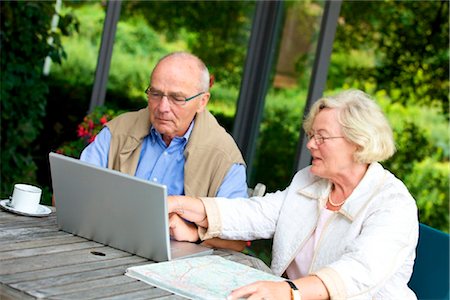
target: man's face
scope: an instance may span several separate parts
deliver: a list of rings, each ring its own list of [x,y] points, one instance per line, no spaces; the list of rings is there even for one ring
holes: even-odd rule
[[[176,136],[182,136],[185,134],[196,114],[203,111],[208,101],[210,96],[209,92],[200,90],[199,85],[200,72],[196,64],[191,59],[173,57],[169,57],[159,63],[153,72],[150,85],[152,90],[165,95],[175,95],[173,96],[188,98],[202,92],[207,92],[187,102],[183,105],[177,105],[173,103],[165,96],[159,101],[154,101],[149,98],[150,121],[157,131],[163,135],[163,138],[167,145]]]

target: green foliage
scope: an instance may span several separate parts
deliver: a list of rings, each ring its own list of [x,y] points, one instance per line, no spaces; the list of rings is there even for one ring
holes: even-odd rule
[[[397,150],[394,156],[385,163],[386,167],[396,174],[410,174],[412,171],[414,166],[414,162],[420,161],[431,155],[434,151],[433,146],[429,142],[423,130],[421,130],[415,123],[406,121],[401,128],[398,127],[394,129],[394,139],[396,142]],[[414,152],[410,150],[414,148]],[[421,145],[418,148],[417,145]]]
[[[87,145],[94,141],[96,136],[108,121],[109,121],[123,112],[124,111],[117,111],[108,108],[104,106],[99,106],[94,109],[91,113],[84,117],[83,121],[78,125],[77,129],[77,133],[78,139],[68,142],[64,143],[55,151],[58,153],[77,158],[79,158],[82,151]]]
[[[359,50],[367,54],[369,61],[375,60],[375,66],[359,64],[353,67],[349,66],[344,74],[339,75],[347,80],[360,82],[371,81],[377,84],[377,89],[390,91],[396,88],[401,94],[395,100],[405,105],[413,96],[415,104],[438,106],[442,107],[445,113],[449,112],[448,100],[449,80],[449,1],[398,1],[388,0],[381,3],[377,1],[352,1],[344,2],[341,9],[342,19],[339,23],[333,50],[333,54],[346,54],[350,51]]]
[[[67,59],[64,64],[52,66],[50,75],[59,79],[64,78],[66,83],[72,86],[82,85],[85,86],[91,85],[95,76],[95,70],[98,56],[104,16],[104,12],[98,3],[74,10],[68,7],[64,7],[63,11],[71,12],[76,16],[79,21],[78,31],[69,37],[63,37],[61,40],[65,47]]]
[[[271,239],[267,239],[263,240],[258,240],[252,241],[250,246],[245,248],[243,252],[243,253],[257,257],[263,261],[267,266],[270,266],[272,257],[272,252],[271,254],[273,240]]]
[[[449,233],[449,190],[450,166],[449,162],[437,162],[430,158],[427,158],[414,164],[413,171],[405,176],[405,181],[410,191],[415,198],[419,209],[419,217],[420,221],[433,227]]]
[[[34,161],[32,145],[42,128],[42,119],[45,114],[46,98],[48,87],[43,79],[42,71],[45,57],[50,56],[53,61],[60,62],[65,55],[60,40],[61,34],[68,34],[73,29],[71,25],[76,24],[71,15],[62,15],[58,28],[55,32],[51,31],[51,19],[54,13],[54,2],[34,2],[2,1],[1,6],[1,68],[2,77],[1,92],[1,181],[1,193],[3,197],[11,192],[11,186],[16,182],[27,182],[36,184],[36,165]],[[54,40],[52,45],[47,42],[51,36]]]
[[[191,52],[201,57],[210,68],[210,72],[215,75],[216,79],[222,82],[226,82],[231,85],[238,85],[240,81],[250,33],[251,19],[255,5],[255,1],[153,1],[149,2],[143,1],[128,1],[123,3],[123,14],[125,18],[134,16],[137,12],[141,12],[147,21],[156,31],[164,33],[169,41],[173,41],[179,38],[181,33],[190,33],[187,37],[187,44]]]
[[[163,35],[157,34],[155,30],[148,26],[144,17],[138,15],[126,21],[118,21],[113,52],[108,80],[106,101],[109,106],[119,109],[133,109],[145,106],[146,99],[143,92],[149,83],[150,73],[159,58],[175,50],[186,50],[187,46],[181,42],[167,43]],[[64,65],[53,67],[51,76],[64,81],[73,86],[85,86],[91,89],[95,73],[105,10],[99,1],[82,5],[76,4],[72,11],[80,19],[79,33],[63,40],[66,47],[68,60]]]
[[[289,183],[295,170],[294,164],[301,123],[301,117],[306,97],[305,93],[299,93],[298,89],[289,90],[271,91],[267,98],[267,104],[261,124],[256,153],[254,172],[250,181],[252,183],[261,182],[266,185],[267,191],[272,192],[280,189],[284,189]]]
[[[119,22],[114,46],[116,50],[113,55],[112,60],[108,83],[108,89],[113,93],[118,93],[121,91],[127,91],[128,97],[131,98],[140,99],[141,104],[145,103],[144,90],[148,86],[151,71],[159,58],[171,52],[171,45],[163,43],[161,38],[152,28],[148,26],[144,18],[138,16],[127,22]]]

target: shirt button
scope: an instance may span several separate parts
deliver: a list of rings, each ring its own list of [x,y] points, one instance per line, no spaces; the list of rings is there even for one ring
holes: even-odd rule
[[[166,151],[164,152],[163,152],[166,157],[168,154]]]
[[[156,177],[152,179],[154,180],[152,181],[157,182],[158,181]]]

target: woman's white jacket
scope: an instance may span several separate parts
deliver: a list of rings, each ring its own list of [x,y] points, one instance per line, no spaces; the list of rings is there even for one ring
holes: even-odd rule
[[[416,203],[402,182],[378,163],[372,163],[361,181],[338,212],[334,213],[325,225],[315,251],[309,273],[314,274],[320,278],[326,286],[332,299],[415,299],[415,294],[406,286],[412,273],[418,234],[418,223]],[[259,197],[244,199],[202,198],[208,214],[209,227],[207,232],[201,232],[201,238],[219,237],[225,239],[251,240],[273,238],[272,260],[271,267],[275,274],[282,275],[315,230],[320,212],[320,207],[324,207],[332,184],[327,180],[312,175],[307,167],[296,174],[287,189]]]

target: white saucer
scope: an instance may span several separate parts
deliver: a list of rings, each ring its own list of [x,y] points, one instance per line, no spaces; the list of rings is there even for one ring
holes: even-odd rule
[[[10,199],[0,200],[0,207],[7,211],[17,214],[26,216],[41,217],[47,216],[52,212],[51,209],[43,205],[39,205],[38,208],[37,212],[33,213],[29,213],[20,211],[15,209],[14,208],[9,206],[10,202]]]

